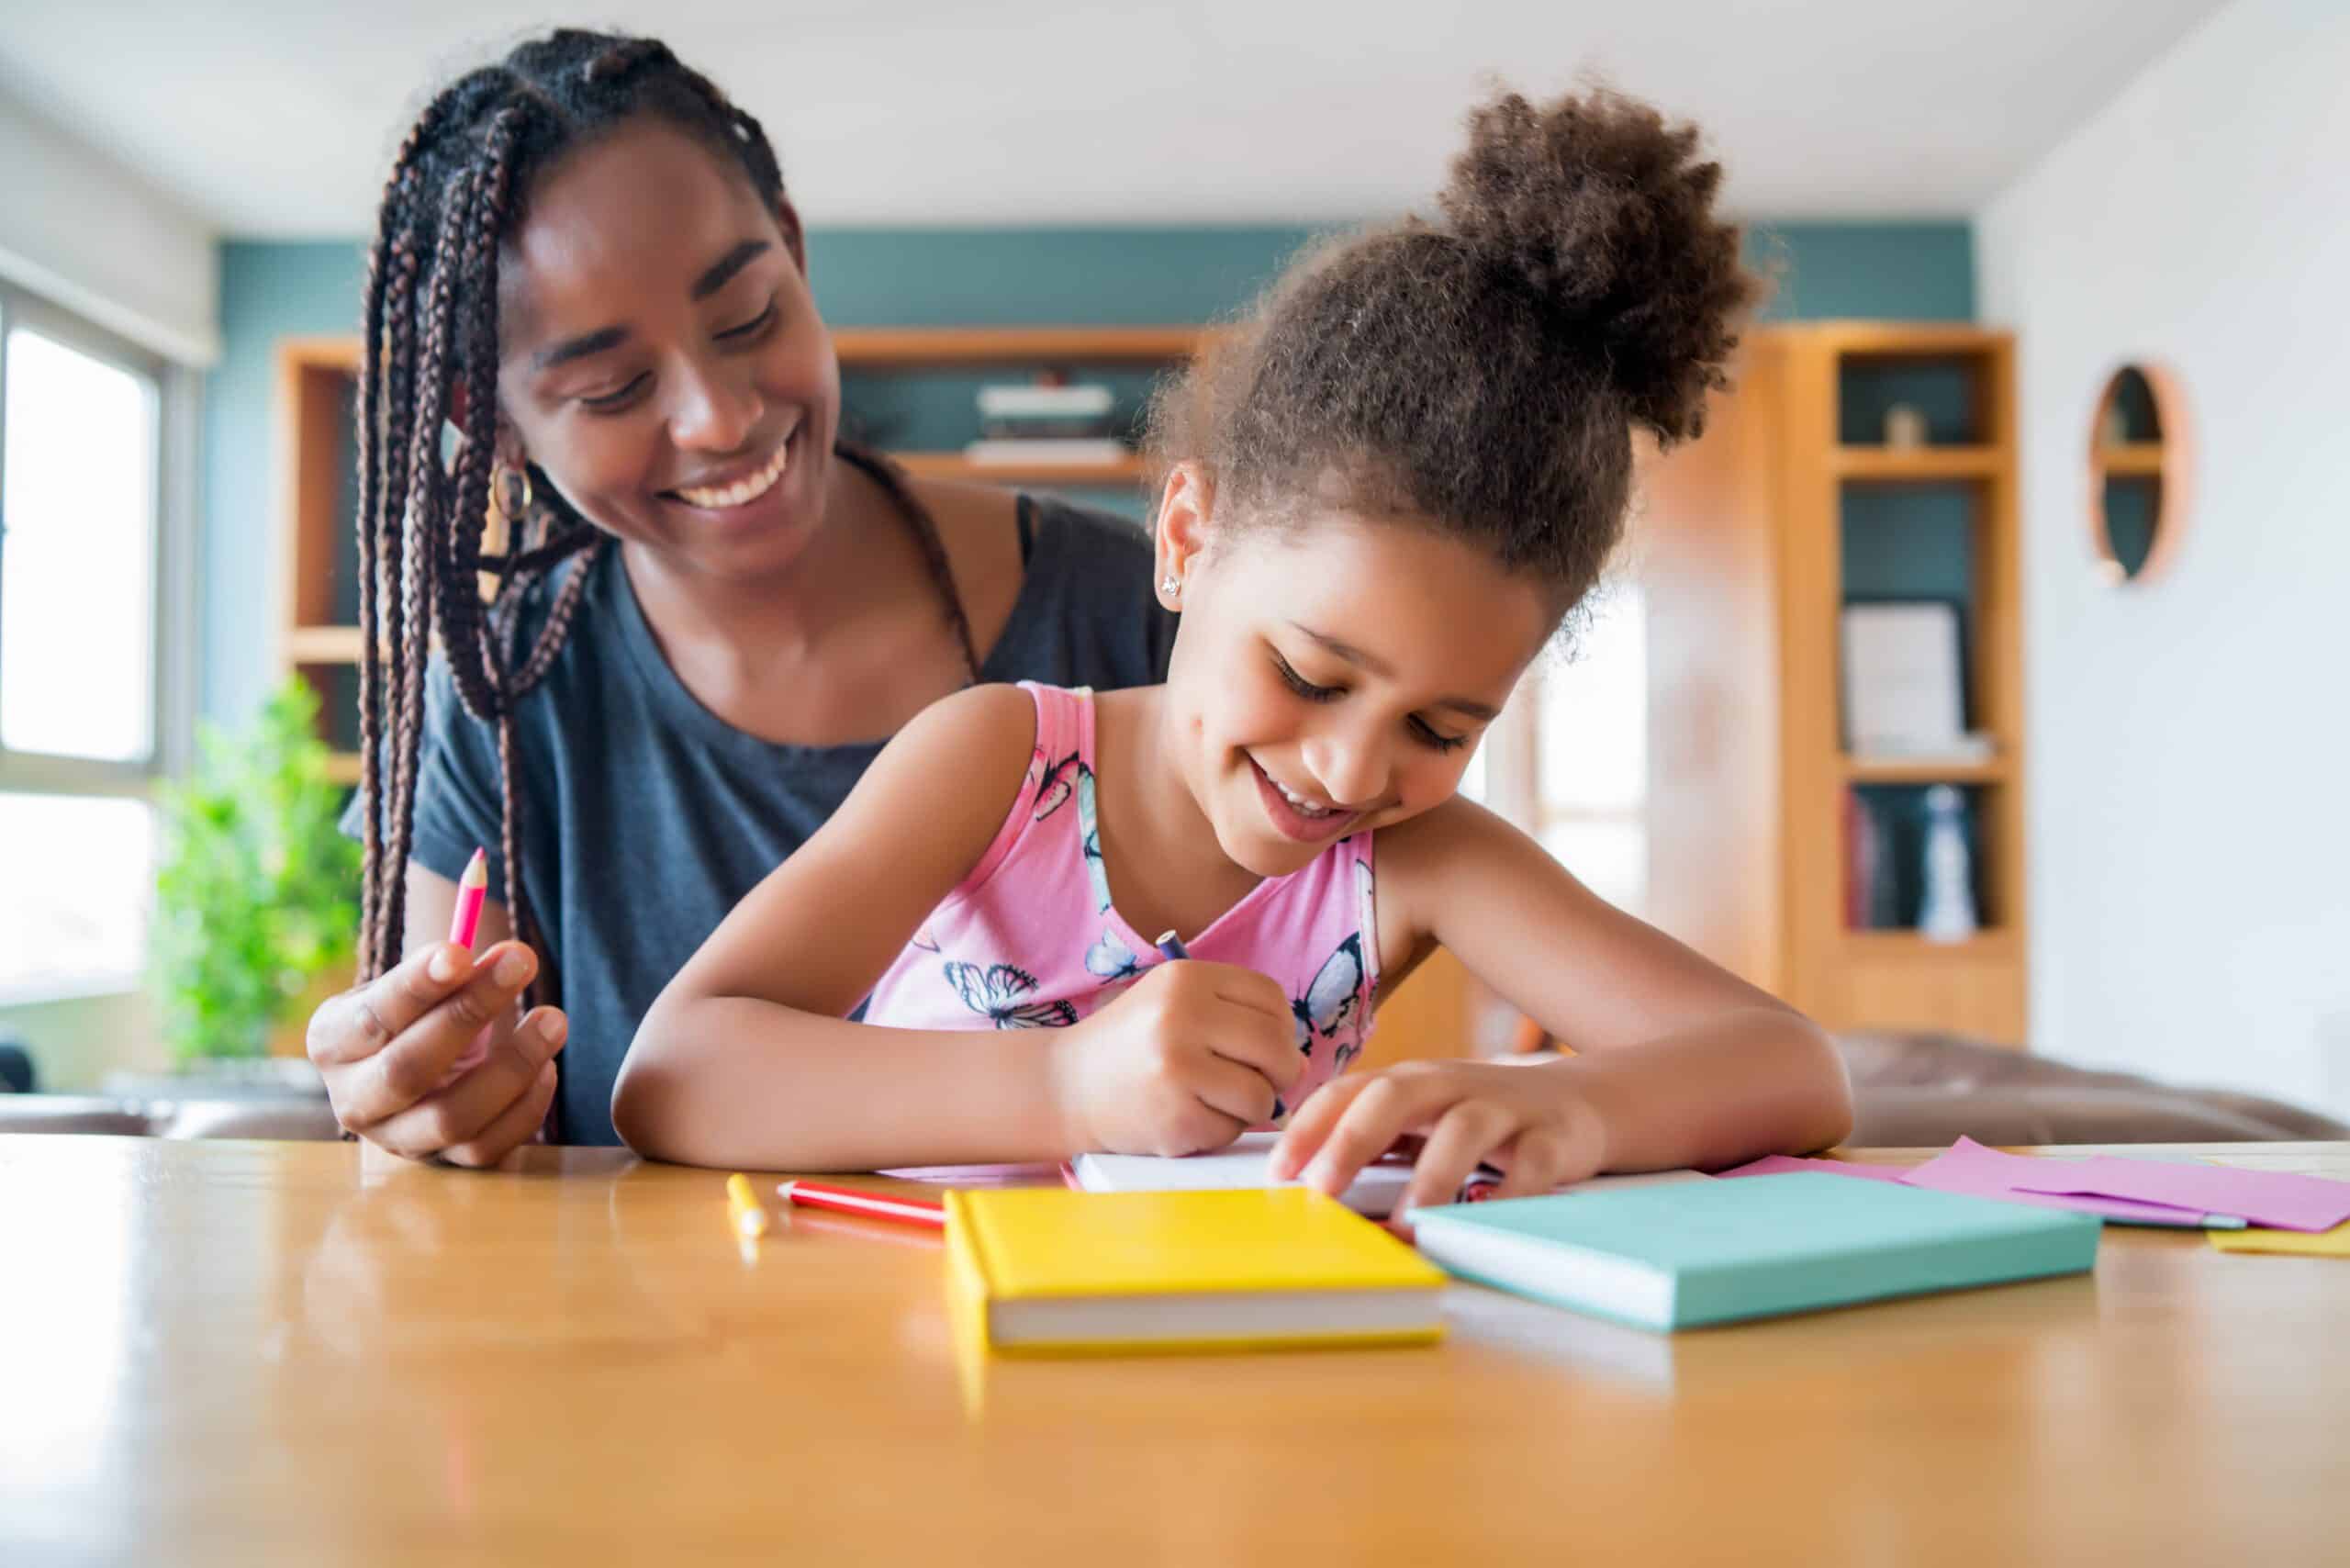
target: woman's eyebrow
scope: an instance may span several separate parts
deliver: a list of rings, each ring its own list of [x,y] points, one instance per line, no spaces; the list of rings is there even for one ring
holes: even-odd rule
[[[627,327],[615,324],[578,336],[540,351],[532,358],[533,368],[542,371],[618,346],[630,336]],[[699,303],[718,292],[752,261],[770,249],[770,243],[763,240],[748,240],[737,244],[697,278],[690,290],[691,300]]]
[[[719,291],[749,263],[771,248],[766,240],[748,240],[737,244],[697,278],[690,292],[692,302],[700,302]]]

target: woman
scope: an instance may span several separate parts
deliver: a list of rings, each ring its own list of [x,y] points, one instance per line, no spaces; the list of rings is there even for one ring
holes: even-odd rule
[[[370,261],[360,414],[364,778],[349,825],[366,844],[361,982],[314,1015],[308,1043],[343,1127],[400,1155],[491,1165],[548,1124],[563,1142],[611,1143],[610,1089],[637,1022],[667,980],[739,898],[828,817],[891,733],[936,699],[979,680],[1124,687],[1160,678],[1172,627],[1150,596],[1147,540],[1117,521],[980,487],[914,481],[840,441],[839,368],[809,293],[802,229],[760,126],[655,40],[564,29],[452,83],[429,104],[394,161]],[[445,942],[462,868],[477,844],[491,848],[491,881],[474,955]],[[482,521],[492,507],[513,522],[509,549],[485,554]],[[486,617],[476,587],[484,569],[501,581]]]

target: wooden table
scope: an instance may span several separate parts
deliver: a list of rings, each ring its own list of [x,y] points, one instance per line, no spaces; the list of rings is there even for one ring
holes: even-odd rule
[[[410,1167],[346,1146],[22,1136],[0,1140],[0,1561],[484,1563],[711,1561],[1159,1563],[1658,1562],[1881,1563],[2312,1562],[2350,1550],[2350,1263],[2215,1253],[2196,1236],[2109,1227],[2095,1274],[1660,1338],[1461,1287],[1449,1341],[1427,1350],[957,1365],[945,1321],[938,1243],[923,1233],[801,1211],[744,1262],[727,1226],[720,1178],[601,1151],[532,1149],[496,1174]],[[2232,1162],[2350,1176],[2350,1144],[2207,1148]]]

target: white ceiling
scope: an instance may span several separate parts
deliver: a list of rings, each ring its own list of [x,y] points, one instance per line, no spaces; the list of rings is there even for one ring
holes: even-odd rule
[[[813,224],[1293,222],[1384,215],[1422,201],[1441,178],[1464,109],[1494,77],[1532,92],[1559,89],[1590,70],[1707,126],[1728,167],[1729,202],[1740,214],[1787,217],[1964,216],[1989,198],[2219,5],[2221,0],[609,0],[605,10],[564,19],[658,32],[758,115],[778,140],[794,198]],[[0,86],[148,175],[229,233],[343,237],[367,228],[389,153],[427,86],[560,15],[500,0],[0,0]]]

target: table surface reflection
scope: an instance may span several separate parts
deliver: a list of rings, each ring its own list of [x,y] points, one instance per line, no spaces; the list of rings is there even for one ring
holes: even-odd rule
[[[619,1151],[532,1148],[492,1174],[409,1166],[354,1146],[0,1137],[0,1560],[414,1562],[764,1560],[1265,1563],[1523,1562],[1533,1551],[1753,1562],[2306,1562],[2338,1549],[2350,1463],[2350,1262],[2216,1253],[2196,1236],[2109,1226],[2094,1274],[1661,1338],[1458,1286],[1445,1345],[1414,1350],[970,1364],[949,1339],[936,1238],[878,1222],[796,1212],[748,1257],[728,1228],[722,1174],[642,1164]],[[2350,1145],[2197,1146],[2231,1162],[2350,1178]]]

